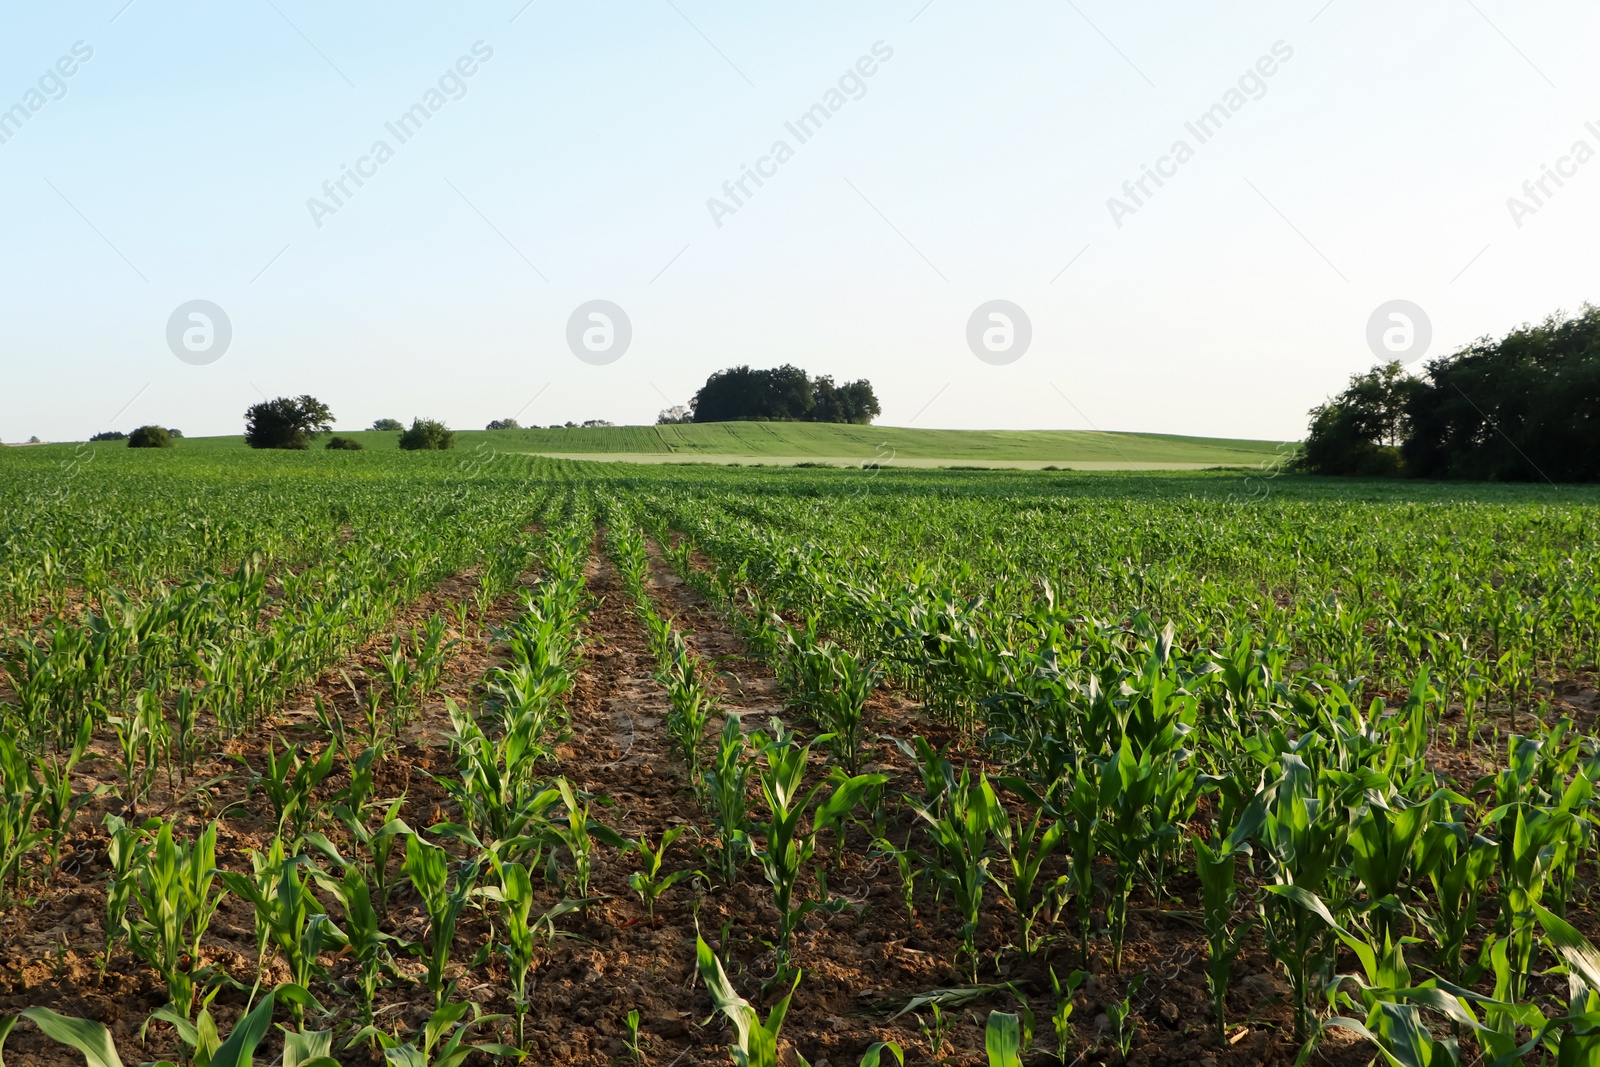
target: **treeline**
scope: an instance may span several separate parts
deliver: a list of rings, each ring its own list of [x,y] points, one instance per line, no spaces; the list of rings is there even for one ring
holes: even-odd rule
[[[810,377],[803,369],[787,364],[773,369],[759,370],[744,365],[713,373],[691,401],[688,408],[673,408],[663,412],[658,422],[797,421],[868,424],[882,412],[869,380],[835,383],[831,376]]]
[[[1397,362],[1352,377],[1348,389],[1312,410],[1310,432],[1297,460],[1298,469],[1319,474],[1514,481],[1600,481],[1600,309],[1586,304],[1576,318],[1555,314],[1538,325],[1519,328],[1498,341],[1486,337],[1450,355],[1428,362],[1421,377],[1410,374]]]

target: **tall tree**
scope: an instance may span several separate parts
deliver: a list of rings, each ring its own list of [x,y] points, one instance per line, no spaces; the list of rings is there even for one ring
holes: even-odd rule
[[[314,434],[332,431],[334,416],[327,406],[308,394],[295,398],[281,397],[251,406],[246,413],[245,441],[251,448],[292,449],[307,449]]]

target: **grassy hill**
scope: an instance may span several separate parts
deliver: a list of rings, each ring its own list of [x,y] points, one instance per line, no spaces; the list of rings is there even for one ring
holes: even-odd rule
[[[1222,466],[1252,466],[1279,458],[1279,442],[1217,439],[1154,434],[1071,431],[972,431],[798,423],[723,423],[673,426],[632,426],[504,431],[458,430],[456,451],[472,452],[484,445],[506,452],[618,461],[794,464],[812,462],[848,465],[879,463],[900,466],[974,466],[1186,469]],[[180,446],[187,452],[216,455],[245,449],[241,437],[189,438]],[[340,430],[341,435],[358,439],[370,450],[395,450],[398,433]]]
[[[497,446],[551,454],[616,458],[649,456],[686,460],[738,459],[789,462],[807,460],[843,462],[928,462],[1126,465],[1251,465],[1277,457],[1278,442],[1199,438],[1173,435],[1076,431],[1003,431],[945,430],[825,424],[740,422],[665,426],[631,426],[587,429],[499,431],[487,434]]]

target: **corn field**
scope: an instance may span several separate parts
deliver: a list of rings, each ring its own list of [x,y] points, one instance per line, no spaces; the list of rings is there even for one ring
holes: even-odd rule
[[[1272,495],[1239,503],[1239,476],[655,467],[375,453],[104,455],[89,463],[56,445],[0,458],[0,1056],[35,1064],[651,1064],[1347,1064],[1600,1067],[1596,684],[1600,614],[1600,495],[1576,489],[1274,480]]]

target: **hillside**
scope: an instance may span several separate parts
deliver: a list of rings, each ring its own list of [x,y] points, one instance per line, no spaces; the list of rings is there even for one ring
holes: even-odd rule
[[[1049,466],[1085,469],[1186,469],[1253,466],[1288,455],[1291,447],[1277,442],[1186,437],[1175,435],[1073,431],[992,431],[917,429],[829,424],[736,422],[715,424],[498,431],[458,430],[456,453],[477,453],[487,447],[497,452],[604,461],[792,464],[809,463],[858,466],[868,462],[910,467],[973,466],[1036,468]],[[216,457],[246,449],[240,436],[187,438],[179,447],[187,453]],[[396,448],[398,433],[340,430],[340,435],[360,440],[368,450],[388,451]]]
[[[946,430],[826,424],[737,422],[693,425],[635,426],[582,429],[501,431],[485,434],[498,447],[555,455],[616,459],[796,462],[817,461],[843,463],[890,462],[929,465],[940,463],[1125,466],[1194,466],[1251,465],[1278,457],[1278,442],[1199,438],[1173,435],[1071,431],[1000,431]],[[481,434],[465,434],[462,445]]]

